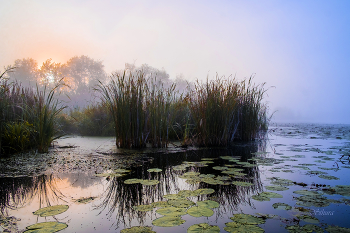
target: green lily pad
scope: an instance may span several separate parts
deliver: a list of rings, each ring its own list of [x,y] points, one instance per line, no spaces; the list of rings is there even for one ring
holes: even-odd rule
[[[146,226],[135,226],[133,227],[124,229],[119,232],[122,233],[157,233],[154,231],[152,231],[152,227]]]
[[[214,193],[216,191],[213,189],[196,189],[198,190],[194,190],[193,193],[195,196],[210,194]]]
[[[271,180],[271,184],[276,185],[285,186],[289,186],[294,185],[294,182],[292,180],[279,178],[277,177],[273,177],[271,178],[267,178]]]
[[[159,184],[159,181],[157,180],[140,180],[140,183],[143,185],[154,185]]]
[[[318,177],[323,179],[332,180],[339,180],[339,178],[334,176],[324,175],[319,175]]]
[[[202,182],[213,185],[223,185],[224,183],[223,181],[211,178],[205,178],[200,180],[202,181]]]
[[[304,190],[299,190],[292,192],[298,194],[303,195],[313,196],[322,195],[316,191]]]
[[[162,197],[170,200],[177,199],[183,199],[183,196],[179,194],[167,194]]]
[[[187,172],[182,175],[184,176],[198,176],[201,174],[198,172]]]
[[[210,200],[205,200],[207,201],[197,201],[197,206],[202,207],[210,208],[210,209],[219,207],[221,205],[218,202]]]
[[[324,231],[321,227],[311,224],[307,224],[303,226],[296,225],[288,226],[287,226],[284,228],[288,230],[288,232],[295,233],[306,233],[310,232],[323,233]]]
[[[231,233],[263,233],[264,231],[262,228],[255,225],[242,224],[234,222],[230,222],[228,223],[224,223],[228,226],[223,228],[225,229],[224,230]]]
[[[149,172],[156,172],[157,173],[162,171],[162,169],[157,168],[154,168],[146,170]]]
[[[141,205],[133,206],[133,209],[139,211],[145,212],[150,211],[154,209],[154,207],[151,203],[150,205]]]
[[[126,184],[136,184],[141,182],[141,179],[128,179],[123,182]]]
[[[44,222],[40,223],[37,223],[26,227],[27,230],[23,232],[28,233],[52,233],[57,232],[64,229],[68,227],[68,225],[64,223],[58,222]]]
[[[152,203],[153,206],[156,207],[170,207],[171,205],[166,201],[160,201]]]
[[[52,216],[57,215],[64,212],[68,210],[69,206],[67,205],[54,205],[56,206],[51,206],[43,208],[40,209],[32,213],[35,215],[38,215],[42,217]]]
[[[280,194],[272,192],[263,192],[258,195],[262,195],[270,198],[280,198],[284,197]]]
[[[264,222],[266,221],[261,218],[248,214],[236,214],[232,216],[234,217],[229,218],[233,221],[233,222],[242,224],[253,225],[261,224],[266,223]]]
[[[330,195],[334,194],[338,194],[344,196],[350,196],[350,185],[336,185],[336,186],[332,188],[324,189],[322,191],[327,194]]]
[[[314,206],[315,207],[325,207],[330,205],[331,201],[329,200],[325,197],[320,195],[313,196],[307,195],[303,195],[305,196],[295,197],[296,201],[297,200],[296,204],[301,206],[308,207]]]
[[[213,210],[210,209],[205,207],[194,206],[194,207],[189,208],[187,211],[188,214],[194,217],[200,217],[204,216],[205,217],[209,217],[213,215],[214,214]]]
[[[117,170],[113,170],[117,173],[126,173],[131,172],[131,170],[121,169],[115,169]]]
[[[266,189],[273,191],[284,191],[289,189],[289,188],[282,186],[265,186]]]
[[[194,191],[188,190],[181,190],[178,192],[178,196],[179,195],[185,198],[187,197],[196,196],[193,192]]]
[[[176,207],[181,208],[185,208],[195,205],[195,203],[189,200],[185,199],[175,199],[173,200],[169,200],[168,203],[173,206]]]
[[[293,208],[289,205],[284,203],[275,203],[272,205],[274,209],[281,210],[290,210]]]
[[[201,179],[197,178],[199,179],[187,179],[185,182],[189,184],[193,184],[191,185],[196,184],[197,184],[201,182]]]
[[[220,232],[220,228],[217,226],[210,225],[206,223],[201,223],[199,224],[195,224],[191,226],[187,229],[187,233],[218,233]]]
[[[75,199],[74,202],[84,204],[86,204],[94,200],[96,197],[86,197],[88,198],[83,198]]]
[[[178,166],[174,166],[173,169],[173,170],[177,171],[181,171],[186,170],[187,167],[182,165],[176,165]]]
[[[309,223],[318,224],[319,222],[320,221],[316,218],[312,216],[308,215],[299,215],[295,217],[297,217],[297,218],[304,221]]]
[[[350,228],[346,228],[337,226],[327,226],[326,231],[328,231],[330,233],[350,233]]]
[[[95,174],[95,176],[102,177],[109,177],[107,176],[112,177],[121,177],[125,175],[126,174],[116,173],[102,173],[100,174]]]
[[[230,169],[227,167],[216,166],[212,167],[212,169],[217,170],[223,170],[221,171],[226,170]]]
[[[157,213],[162,215],[171,216],[175,217],[176,216],[186,215],[187,213],[186,209],[184,208],[168,207],[164,207],[166,208],[163,208],[156,210]]]
[[[253,194],[252,199],[259,201],[270,201],[271,199],[265,196],[261,195],[257,194],[259,195],[254,195]]]
[[[186,221],[180,218],[182,217],[180,217],[165,216],[154,220],[152,223],[153,225],[163,227],[169,227],[178,226],[184,223]]]
[[[231,183],[238,186],[253,186],[254,184],[248,182],[234,181]]]

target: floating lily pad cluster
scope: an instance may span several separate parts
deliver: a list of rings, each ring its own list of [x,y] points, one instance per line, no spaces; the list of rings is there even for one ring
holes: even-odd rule
[[[280,198],[284,197],[280,194],[272,192],[263,192],[261,193],[256,194],[258,195],[254,195],[253,194],[252,199],[259,201],[270,201],[271,198]]]
[[[152,203],[148,205],[143,205],[133,206],[134,210],[143,211],[150,211],[157,207],[163,207],[157,209],[156,212],[157,213],[164,216],[154,220],[152,224],[156,226],[168,227],[177,226],[182,224],[186,221],[180,217],[188,214],[194,217],[203,217],[201,216],[209,217],[213,215],[213,208],[219,207],[219,203],[211,200],[201,201],[195,203],[192,201],[187,199],[187,197],[204,195],[213,193],[215,191],[212,189],[198,189],[193,191],[189,190],[182,190],[176,194],[167,194],[162,197],[168,199],[168,201],[161,201]]]
[[[335,187],[322,189],[323,192],[329,195],[337,194],[339,195],[346,196],[350,196],[350,185],[336,185]]]
[[[308,207],[314,206],[315,207],[325,207],[329,205],[335,200],[327,199],[327,197],[322,196],[322,194],[316,191],[304,190],[299,190],[292,193],[303,195],[299,197],[295,197],[296,201],[297,200],[296,204],[301,206]]]
[[[123,182],[126,184],[137,184],[139,183],[143,185],[155,185],[159,184],[159,181],[157,180],[152,180],[138,179],[134,178],[132,179],[128,179]]]
[[[53,233],[64,229],[68,227],[68,225],[64,223],[58,222],[41,222],[43,223],[39,223],[31,225],[26,227],[26,231],[23,232],[29,233],[32,232],[32,233],[41,232]],[[69,206],[67,205],[57,205],[53,206],[49,206],[44,208],[42,208],[32,213],[35,215],[42,217],[54,216],[62,213],[68,210]]]
[[[244,214],[235,214],[234,216],[230,218],[234,222],[230,222],[226,223],[226,227],[224,227],[224,230],[228,232],[264,232],[264,230],[260,227],[256,225],[265,223],[265,220],[260,217],[252,216],[254,215]]]
[[[135,226],[133,227],[124,229],[119,232],[122,233],[157,233],[154,231],[152,231],[152,227],[146,226]]]
[[[117,169],[112,172],[110,172],[104,173],[96,174],[96,176],[103,177],[120,177],[124,176],[128,173],[132,171],[131,170],[121,169]]]

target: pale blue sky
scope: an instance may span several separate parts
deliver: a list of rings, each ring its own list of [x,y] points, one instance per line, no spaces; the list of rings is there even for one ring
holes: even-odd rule
[[[266,87],[275,86],[269,90],[267,99],[272,111],[279,110],[275,115],[275,121],[289,121],[331,123],[350,123],[350,1],[293,0],[267,1],[244,0],[240,1],[178,1],[131,1],[74,1],[70,0],[50,1],[0,0],[0,49],[1,53],[0,66],[12,64],[15,59],[31,57],[40,63],[49,58],[57,62],[65,62],[73,56],[87,55],[97,60],[102,60],[107,72],[123,68],[125,63],[148,64],[159,69],[163,68],[174,78],[181,73],[189,80],[202,79],[215,76],[215,72],[226,76],[233,74],[240,80],[255,73],[255,81],[259,83],[266,82]]]

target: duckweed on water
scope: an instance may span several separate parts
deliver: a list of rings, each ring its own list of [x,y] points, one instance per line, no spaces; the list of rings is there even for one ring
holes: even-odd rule
[[[165,216],[154,220],[152,223],[153,225],[163,227],[169,227],[178,226],[187,221],[184,220],[180,218],[182,217],[177,217]]]
[[[54,205],[56,206],[51,206],[43,208],[40,209],[32,213],[35,215],[39,215],[40,217],[44,217],[57,215],[62,213],[68,210],[69,206],[67,205]]]
[[[217,226],[210,225],[206,223],[201,223],[199,224],[195,224],[191,226],[187,229],[187,233],[218,233],[220,232],[220,228]]]
[[[58,222],[41,222],[43,223],[38,223],[31,225],[25,228],[28,229],[23,233],[52,233],[57,232],[64,229],[68,227],[68,225],[64,223]]]

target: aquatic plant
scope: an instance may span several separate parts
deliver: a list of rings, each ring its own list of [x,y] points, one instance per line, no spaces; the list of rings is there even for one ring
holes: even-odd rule
[[[25,233],[36,232],[47,232],[52,233],[57,232],[64,229],[68,227],[68,225],[64,223],[58,222],[54,221],[56,222],[47,222],[37,223],[26,227],[26,228],[28,230],[24,231]]]
[[[53,206],[50,206],[42,208],[32,213],[35,215],[39,215],[41,217],[53,216],[64,212],[68,210],[69,206],[67,205],[57,205]]]

